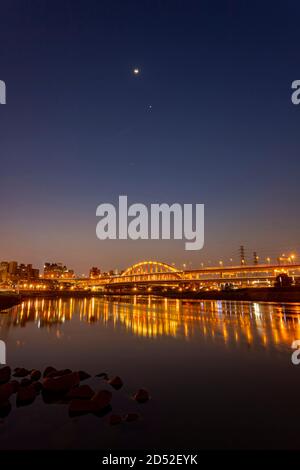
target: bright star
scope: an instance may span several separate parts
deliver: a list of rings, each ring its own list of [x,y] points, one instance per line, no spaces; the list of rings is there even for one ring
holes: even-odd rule
[[[135,75],[139,75],[140,73],[140,69],[136,68],[133,69],[133,74]]]

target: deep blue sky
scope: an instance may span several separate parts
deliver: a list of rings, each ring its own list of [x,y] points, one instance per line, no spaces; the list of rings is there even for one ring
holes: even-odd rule
[[[0,259],[13,259],[41,266],[45,260],[63,261],[81,273],[94,264],[104,268],[124,267],[146,257],[177,263],[192,262],[193,266],[236,256],[239,245],[244,243],[250,255],[255,248],[262,257],[275,255],[281,250],[300,249],[299,199],[300,149],[299,134],[300,108],[291,104],[291,81],[300,78],[300,1],[194,0],[30,0],[1,0],[0,31],[0,78],[7,84],[7,104],[0,107]],[[199,252],[185,252],[183,242],[100,242],[95,235],[97,204],[117,201],[118,194],[127,194],[131,202],[179,202],[204,203],[206,207],[205,248]],[[132,76],[133,66],[142,69],[139,77]]]

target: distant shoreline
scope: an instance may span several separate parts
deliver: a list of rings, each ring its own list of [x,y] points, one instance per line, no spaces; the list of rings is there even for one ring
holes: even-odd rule
[[[239,301],[262,302],[300,302],[300,287],[277,288],[246,288],[233,290],[215,291],[185,292],[177,292],[175,293],[171,291],[163,293],[142,291],[133,293],[128,292],[124,293],[103,292],[79,291],[67,291],[61,292],[57,291],[29,292],[24,292],[19,295],[13,295],[9,294],[0,296],[0,310],[8,309],[20,303],[25,300],[29,300],[35,298],[45,298],[49,299],[62,298],[81,298],[104,297],[108,298],[140,296],[144,297],[149,295],[173,299],[188,300],[220,300]]]

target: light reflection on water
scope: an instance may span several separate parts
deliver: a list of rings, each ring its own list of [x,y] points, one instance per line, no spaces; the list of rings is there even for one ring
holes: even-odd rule
[[[37,299],[25,301],[12,309],[6,314],[0,315],[0,327],[3,332],[15,327],[24,327],[28,324],[34,324],[37,328],[56,327],[58,337],[60,330],[60,325],[78,318],[82,322],[100,324],[111,329],[120,328],[137,336],[147,338],[169,337],[188,340],[200,335],[209,340],[222,340],[225,344],[254,343],[263,347],[283,345],[289,347],[295,338],[300,338],[300,304],[288,304],[215,301],[187,301],[164,299],[160,299],[152,297],[144,298],[133,297],[116,299],[90,298],[80,299]]]
[[[215,301],[183,301],[148,297],[95,298],[31,299],[0,315],[0,338],[6,342],[9,364],[13,367],[21,366],[43,370],[48,365],[75,370],[85,370],[92,375],[89,384],[95,391],[104,384],[94,375],[105,370],[110,376],[120,375],[124,381],[125,387],[113,395],[113,411],[122,414],[136,409],[131,397],[133,392],[142,387],[150,391],[152,400],[140,409],[142,420],[120,432],[103,418],[101,422],[93,416],[70,419],[65,405],[59,404],[47,406],[39,395],[33,405],[12,411],[0,425],[0,448],[116,448],[150,448],[154,449],[215,448],[299,448],[298,423],[300,419],[299,394],[300,366],[296,367],[291,362],[291,343],[300,337],[300,304],[287,304]]]

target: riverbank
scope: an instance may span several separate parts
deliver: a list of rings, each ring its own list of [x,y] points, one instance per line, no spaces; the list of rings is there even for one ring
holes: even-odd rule
[[[78,298],[101,297],[118,298],[136,295],[141,296],[150,296],[164,297],[173,299],[190,300],[218,300],[241,301],[270,302],[300,302],[300,287],[277,288],[273,287],[267,288],[245,288],[233,290],[225,290],[221,291],[217,290],[192,292],[180,292],[171,290],[167,291],[154,290],[150,293],[147,291],[142,290],[134,292],[130,291],[126,292],[104,292],[82,291],[39,291],[33,292],[31,291],[23,292],[19,295],[15,294],[1,294],[0,299],[0,311],[10,308],[24,300],[35,298],[45,298],[49,299],[62,298]]]
[[[246,288],[233,290],[194,292],[176,293],[174,296],[171,292],[167,297],[185,299],[212,300],[248,301],[263,302],[300,302],[300,288],[298,287],[278,288],[273,287],[267,288]]]
[[[116,292],[110,291],[106,292],[82,291],[66,291],[26,292],[22,293],[22,299],[28,299],[38,297],[49,298],[72,297],[76,298],[93,297],[119,297],[140,295],[145,296],[154,296],[178,299],[221,300],[251,301],[286,302],[300,302],[300,286],[295,287],[278,288],[274,287],[254,288],[244,288],[232,290],[216,290],[206,291],[202,290],[197,292],[191,291],[184,291],[180,292],[171,290],[165,291],[153,289],[150,294],[148,290]]]

